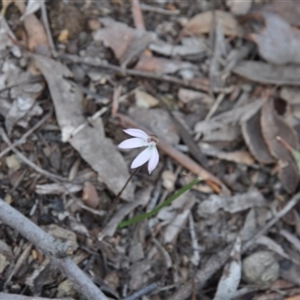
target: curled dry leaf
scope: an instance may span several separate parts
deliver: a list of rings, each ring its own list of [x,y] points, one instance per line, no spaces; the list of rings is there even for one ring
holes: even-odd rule
[[[280,169],[279,176],[285,188],[288,192],[293,193],[297,187],[300,178],[298,169],[296,164],[291,153],[277,138],[278,136],[283,138],[291,147],[297,150],[299,149],[299,143],[297,135],[293,128],[289,126],[285,120],[276,112],[274,106],[273,99],[269,99],[264,105],[262,109],[261,117],[261,121],[262,133],[265,141],[271,153],[274,157],[278,159]]]
[[[270,153],[266,143],[262,134],[262,132],[260,122],[260,118],[261,112],[259,111],[255,114],[252,117],[246,121],[242,123],[242,133],[245,141],[249,149],[258,162],[266,164],[271,163],[275,163],[275,160]]]
[[[279,16],[274,14],[264,12],[261,15],[265,22],[265,28],[258,34],[251,34],[250,37],[258,46],[260,55],[269,62],[275,64],[300,63],[300,54],[299,50],[300,46],[300,30],[294,28],[287,22]]]
[[[54,103],[57,120],[62,132],[62,139],[64,142],[69,141],[72,146],[79,152],[81,156],[99,175],[98,179],[106,184],[111,191],[116,194],[122,189],[129,176],[127,165],[122,156],[110,139],[106,138],[104,135],[103,125],[100,118],[94,121],[93,126],[86,126],[86,120],[83,113],[82,100],[82,95],[80,89],[75,83],[68,79],[72,77],[72,74],[68,68],[60,63],[46,57],[35,55],[34,59],[37,66],[45,77]],[[128,201],[133,201],[133,187],[130,183],[122,194],[122,198]]]
[[[209,33],[214,22],[214,18],[221,21],[224,35],[233,37],[242,35],[242,30],[238,23],[232,14],[224,11],[216,10],[215,12],[209,11],[198,14],[191,19],[187,23],[182,31],[182,35],[198,35],[205,34]]]

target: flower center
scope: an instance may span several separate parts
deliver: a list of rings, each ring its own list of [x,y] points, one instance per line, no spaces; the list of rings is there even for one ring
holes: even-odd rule
[[[147,140],[148,145],[149,144],[156,145],[159,141],[158,137],[155,135],[150,135],[148,139]]]

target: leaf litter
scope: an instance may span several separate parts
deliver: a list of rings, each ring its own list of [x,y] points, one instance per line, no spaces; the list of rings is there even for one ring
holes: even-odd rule
[[[183,300],[192,298],[225,299],[251,297],[262,300],[266,295],[291,297],[299,294],[299,240],[299,218],[297,202],[299,189],[298,153],[299,149],[298,84],[299,72],[297,46],[299,42],[298,9],[292,10],[276,1],[267,4],[248,1],[239,5],[238,0],[205,4],[170,1],[154,1],[147,6],[139,2],[108,1],[100,6],[95,2],[84,1],[59,5],[47,2],[40,6],[32,2],[10,1],[3,4],[0,33],[0,99],[2,124],[9,136],[1,141],[0,175],[4,199],[45,230],[74,247],[73,258],[81,269],[89,273],[107,297]],[[74,289],[72,277],[52,276],[56,271],[46,256],[3,223],[1,241],[6,249],[13,249],[14,256],[10,257],[7,251],[1,252],[1,275],[4,279],[5,293],[18,294],[27,287],[28,294],[44,297],[81,297]],[[133,177],[119,200],[117,196],[130,176],[129,167],[136,153],[119,151],[117,147],[125,138],[122,132],[123,127],[137,127],[159,137],[160,164],[150,177],[143,166]],[[200,184],[160,211],[157,215],[120,230],[118,226],[123,220],[150,211],[197,175],[204,179]],[[260,255],[269,263],[267,270],[250,275],[246,260]],[[36,127],[37,122],[53,108],[56,112]],[[74,26],[64,20],[71,12],[73,16]],[[152,285],[156,289],[154,295],[146,291]],[[251,290],[250,282],[259,285],[255,291]],[[52,34],[55,42],[50,50]],[[279,215],[285,209],[287,216]]]

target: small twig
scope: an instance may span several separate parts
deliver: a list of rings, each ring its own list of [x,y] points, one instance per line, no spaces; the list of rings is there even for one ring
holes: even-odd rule
[[[151,6],[143,3],[144,4],[140,4],[141,9],[145,11],[159,13],[159,14],[170,15],[170,16],[175,15],[177,15],[181,12],[178,10],[169,10],[158,7]]]
[[[36,124],[29,130],[19,139],[11,144],[5,149],[0,153],[0,158],[2,157],[10,151],[17,146],[23,144],[21,143],[25,143],[26,139],[36,130],[50,118],[53,112],[52,108],[51,111],[47,114]]]
[[[197,267],[199,265],[200,259],[200,249],[199,244],[197,238],[194,220],[191,212],[189,215],[189,225],[191,238],[192,242],[191,242],[193,250],[193,256],[191,257],[191,261],[193,264],[193,265]]]
[[[142,71],[131,69],[122,68],[104,61],[97,58],[87,57],[81,57],[74,55],[64,54],[60,56],[61,59],[68,60],[74,63],[81,63],[86,64],[91,66],[104,68],[112,70],[121,74],[134,76],[141,77],[158,80],[177,84],[183,86],[193,88],[198,90],[207,91],[209,90],[209,82],[207,79],[203,79],[203,82],[188,80],[182,80],[178,78],[172,76],[166,75],[162,75],[154,73]]]
[[[158,284],[157,283],[153,283],[136,292],[130,296],[125,298],[124,300],[134,300],[138,299],[147,294],[153,291],[158,288]]]
[[[139,0],[131,0],[131,4],[133,17],[136,30],[137,29],[143,31],[145,31],[145,26],[143,16],[140,5]]]
[[[106,296],[101,291],[79,267],[74,263],[70,257],[64,257],[73,251],[68,245],[59,241],[44,231],[14,208],[1,199],[0,200],[0,220],[4,223],[17,231],[36,246],[49,256],[68,279],[74,283],[78,290],[90,300],[107,300]]]

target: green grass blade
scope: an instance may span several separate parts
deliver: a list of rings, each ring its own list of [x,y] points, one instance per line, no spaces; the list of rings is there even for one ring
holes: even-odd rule
[[[151,217],[155,215],[163,208],[169,205],[176,199],[182,195],[184,193],[189,190],[195,185],[201,181],[201,178],[197,178],[191,182],[183,187],[173,195],[166,200],[161,204],[149,212],[142,214],[125,221],[121,222],[118,226],[119,229],[129,226],[135,223],[143,220],[147,218]]]

